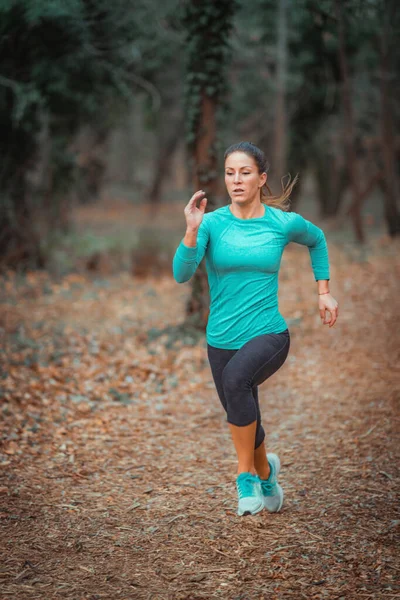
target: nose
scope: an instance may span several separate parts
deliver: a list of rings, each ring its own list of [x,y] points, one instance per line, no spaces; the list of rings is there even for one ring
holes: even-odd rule
[[[234,183],[239,183],[237,182],[241,181],[241,175],[238,171],[237,173],[235,173],[234,179]]]

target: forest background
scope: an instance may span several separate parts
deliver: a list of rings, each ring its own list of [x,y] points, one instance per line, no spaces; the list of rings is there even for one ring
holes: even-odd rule
[[[400,519],[398,512],[399,335],[395,300],[399,293],[399,155],[400,10],[395,0],[165,0],[162,4],[153,0],[0,0],[0,395],[2,400],[0,518],[6,542],[1,570],[3,598],[117,598],[366,598],[400,597],[396,551]],[[233,482],[235,458],[207,364],[204,333],[209,301],[203,264],[190,282],[180,287],[172,278],[172,257],[185,229],[183,210],[194,190],[207,190],[208,211],[229,203],[223,180],[223,153],[229,144],[248,139],[267,152],[271,190],[277,194],[289,177],[300,176],[292,197],[292,208],[321,227],[327,236],[331,267],[331,290],[340,307],[339,321],[332,330],[321,326],[307,251],[295,246],[286,248],[280,275],[280,305],[292,335],[291,356],[278,375],[260,391],[271,443],[281,455],[287,500],[281,515],[237,522]]]

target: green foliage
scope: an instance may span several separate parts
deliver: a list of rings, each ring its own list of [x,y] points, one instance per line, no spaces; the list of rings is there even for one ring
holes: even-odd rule
[[[185,98],[187,135],[187,141],[190,147],[196,138],[201,106],[202,93],[220,102],[220,108],[224,106],[223,100],[228,90],[226,71],[229,58],[230,45],[229,41],[233,18],[237,4],[236,0],[221,0],[217,3],[213,0],[206,0],[202,2],[188,1],[185,6],[184,14],[182,20],[186,33],[186,43],[185,47],[186,59]]]
[[[115,0],[111,3],[106,0],[3,0],[0,4],[0,124],[2,131],[0,146],[2,166],[0,173],[0,230],[7,232],[0,237],[0,253],[4,253],[9,246],[29,246],[28,253],[33,251],[28,236],[40,254],[39,245],[29,227],[36,218],[38,209],[48,213],[48,202],[54,203],[71,188],[77,170],[76,159],[70,147],[82,125],[92,124],[98,130],[107,131],[114,122],[122,117],[133,93],[155,75],[171,56],[177,44],[164,44],[168,33],[161,30],[159,21],[154,18],[154,7],[151,1]],[[38,193],[32,195],[31,184],[32,175],[38,168],[42,170]],[[159,10],[157,14],[165,18],[172,2]]]
[[[37,145],[37,137],[41,130],[44,118],[48,122],[51,136],[64,136],[66,144],[83,123],[101,118],[109,108],[110,100],[116,96],[129,100],[131,93],[129,74],[133,59],[130,47],[135,37],[135,26],[126,11],[126,3],[118,0],[110,6],[107,1],[73,0],[64,1],[17,0],[2,3],[0,25],[0,113],[1,123],[8,135],[2,136],[0,149],[3,156],[7,156],[8,169],[2,172],[2,191],[7,190],[12,183],[13,173],[21,160],[21,139],[28,141],[22,153],[27,159],[33,159]],[[54,159],[61,154],[57,148]]]
[[[337,116],[341,111],[340,92],[341,79],[338,58],[337,20],[334,0],[287,0],[288,55],[286,78],[286,102],[288,123],[289,149],[288,168],[295,173],[313,159],[314,143],[321,127],[338,122],[331,117]],[[231,92],[231,113],[224,133],[229,142],[244,136],[261,145],[273,157],[277,54],[278,16],[278,3],[274,0],[253,0],[250,11],[248,2],[241,0],[235,19],[235,35],[233,39],[233,77],[236,83]],[[346,32],[346,46],[355,93],[357,124],[364,130],[370,130],[377,126],[377,84],[373,82],[379,62],[378,39],[381,33],[387,0],[371,0],[364,2],[357,0],[345,0],[344,5]],[[389,36],[393,38],[393,26]]]

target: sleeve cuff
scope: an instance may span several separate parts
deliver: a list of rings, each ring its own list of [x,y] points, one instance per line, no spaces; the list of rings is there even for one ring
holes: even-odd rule
[[[330,280],[330,276],[329,273],[317,273],[319,274],[314,273],[315,279],[315,281],[324,280]]]

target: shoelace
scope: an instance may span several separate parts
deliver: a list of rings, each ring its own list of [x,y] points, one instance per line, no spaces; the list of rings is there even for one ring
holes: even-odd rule
[[[255,496],[254,483],[254,478],[248,477],[244,478],[242,478],[238,481],[236,482],[238,491],[239,498],[241,498]]]
[[[272,467],[271,469],[270,476],[268,480],[261,480],[260,478],[261,487],[264,494],[265,495],[272,495],[275,490],[276,478],[272,472]]]
[[[260,480],[261,484],[262,492],[263,490],[264,495],[272,495],[275,490],[275,480],[274,482],[270,482],[266,480]]]

